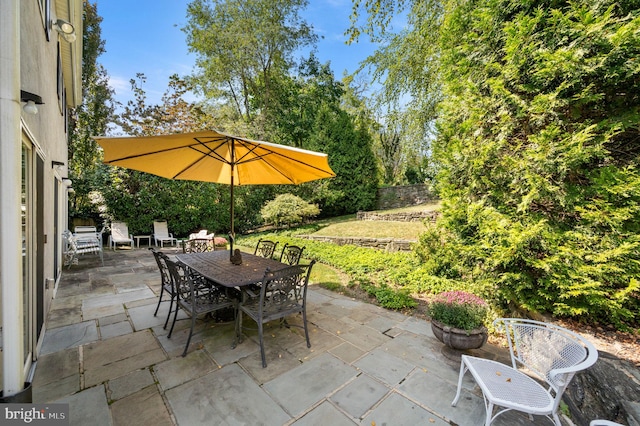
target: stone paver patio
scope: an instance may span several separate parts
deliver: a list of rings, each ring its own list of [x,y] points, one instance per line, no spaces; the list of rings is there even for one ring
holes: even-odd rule
[[[145,249],[111,251],[105,249],[104,266],[92,257],[81,258],[79,264],[64,270],[49,317],[49,321],[33,384],[34,402],[62,402],[70,404],[71,425],[259,425],[418,425],[482,425],[484,421],[484,401],[474,382],[466,377],[464,394],[456,408],[449,405],[456,391],[459,363],[443,355],[442,344],[433,336],[428,322],[345,297],[311,284],[308,299],[308,315],[312,348],[307,348],[302,330],[282,328],[275,324],[265,330],[268,368],[262,368],[256,331],[245,331],[246,339],[234,349],[230,348],[234,335],[233,324],[199,321],[186,358],[180,356],[187,337],[189,321],[178,321],[171,340],[163,327],[169,304],[163,302],[157,316],[153,316],[160,287],[160,277],[152,254]],[[516,413],[499,417],[493,425],[548,425],[548,419],[535,417],[534,422]],[[486,344],[476,355],[504,360],[505,351]],[[298,317],[289,321],[301,323]]]

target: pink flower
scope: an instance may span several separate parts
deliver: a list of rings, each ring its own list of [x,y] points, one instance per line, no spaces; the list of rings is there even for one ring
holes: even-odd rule
[[[440,293],[433,298],[432,303],[441,303],[449,305],[457,304],[462,305],[475,305],[483,307],[487,307],[487,303],[481,298],[473,294],[463,291],[456,290],[458,291],[451,291]]]

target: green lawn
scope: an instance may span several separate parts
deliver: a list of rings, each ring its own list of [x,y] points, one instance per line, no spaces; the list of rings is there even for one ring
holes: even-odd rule
[[[382,238],[389,238],[409,240],[417,240],[419,235],[425,231],[425,225],[421,222],[370,221],[358,221],[354,219],[350,221],[331,224],[318,230],[310,235],[340,237]]]
[[[357,221],[354,215],[340,217],[333,220],[327,220],[319,223],[323,227],[310,235],[341,237],[380,238],[389,238],[409,240],[417,240],[419,235],[424,232],[426,228],[422,222],[373,221]],[[434,203],[377,212],[381,214],[422,211],[431,211],[439,209],[440,203]]]

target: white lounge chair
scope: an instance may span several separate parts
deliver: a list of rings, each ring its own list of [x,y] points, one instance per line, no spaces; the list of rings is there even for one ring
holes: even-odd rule
[[[62,234],[63,238],[64,249],[63,253],[64,257],[64,265],[70,267],[78,264],[78,256],[86,254],[98,254],[104,267],[102,244],[101,237],[98,237],[97,232],[81,234],[78,236],[74,235],[66,229]]]
[[[558,409],[563,394],[576,372],[586,369],[593,365],[598,357],[598,352],[592,344],[581,336],[566,329],[552,324],[531,320],[508,318],[500,318],[493,323],[497,328],[505,331],[510,351],[512,365],[510,366],[491,360],[466,355],[462,356],[457,392],[452,404],[456,405],[461,395],[463,376],[469,370],[482,392],[485,401],[486,413],[485,425],[489,426],[498,415],[510,410],[515,410],[534,415],[543,415],[551,419],[557,426],[561,426],[558,414]],[[503,408],[494,415],[494,407]],[[547,387],[542,386],[539,382],[546,383]]]
[[[164,247],[163,243],[168,242],[172,245],[177,245],[177,239],[173,237],[173,234],[168,232],[168,226],[166,221],[154,221],[154,239],[156,247],[158,246],[158,242],[160,242],[161,247]]]
[[[215,236],[215,233],[208,233],[207,229],[202,229],[196,233],[192,233],[188,236],[190,240],[195,239],[208,239],[213,240]]]
[[[109,246],[115,250],[118,243],[119,244],[125,244],[130,245],[131,249],[135,248],[134,247],[134,240],[133,235],[129,233],[128,226],[125,222],[111,222],[111,232],[109,238]]]

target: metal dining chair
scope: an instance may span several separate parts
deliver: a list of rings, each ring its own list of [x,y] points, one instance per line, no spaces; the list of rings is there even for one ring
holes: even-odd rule
[[[290,245],[287,243],[285,243],[279,261],[286,264],[293,266],[299,264],[300,259],[305,247],[301,247],[294,245]]]
[[[260,239],[258,242],[254,251],[254,255],[260,256],[266,258],[272,258],[278,243],[273,241]]]
[[[195,238],[193,239],[185,240],[183,243],[183,253],[197,253],[214,251],[215,247],[214,240],[207,238]]]
[[[178,262],[167,260],[167,265],[175,286],[176,292],[176,300],[177,304],[171,328],[167,337],[170,339],[177,319],[178,311],[183,310],[191,319],[191,325],[188,338],[182,356],[186,356],[187,352],[193,333],[197,316],[212,313],[227,308],[234,308],[234,318],[237,307],[237,300],[233,296],[230,289],[216,285],[194,272],[184,265]]]
[[[168,257],[163,253],[156,250],[152,247],[148,248],[153,254],[159,269],[161,277],[161,289],[157,306],[153,316],[157,315],[163,296],[165,292],[169,295],[170,299],[169,311],[168,311],[166,320],[163,328],[166,329],[173,307],[176,296],[175,290],[172,278],[167,265]]]
[[[297,265],[274,271],[266,270],[260,287],[259,297],[247,293],[251,290],[243,289],[243,301],[239,304],[236,319],[236,342],[241,342],[242,326],[242,312],[257,323],[263,368],[267,366],[264,344],[264,324],[277,319],[281,319],[281,324],[290,327],[284,318],[301,312],[303,321],[302,327],[304,330],[308,349],[311,345],[308,331],[306,311],[306,299],[309,276],[315,260],[308,265]]]

